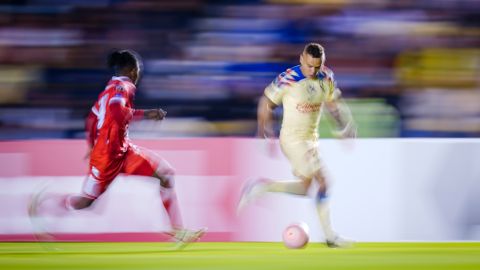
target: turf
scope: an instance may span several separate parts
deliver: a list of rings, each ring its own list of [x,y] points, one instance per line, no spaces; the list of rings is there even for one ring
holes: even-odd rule
[[[172,250],[172,243],[0,243],[0,269],[112,269],[236,269],[356,269],[480,269],[480,242],[450,243],[357,243],[354,248],[344,249],[330,249],[319,243],[311,243],[305,249],[295,250],[286,249],[281,243],[259,243],[244,242],[240,243],[196,243],[180,251]]]

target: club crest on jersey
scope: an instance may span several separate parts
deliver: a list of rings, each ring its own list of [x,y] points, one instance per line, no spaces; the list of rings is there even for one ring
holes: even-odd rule
[[[125,88],[121,85],[116,85],[115,89],[117,89],[115,90],[121,92],[125,91]]]
[[[307,88],[309,95],[311,96],[315,95],[316,91],[315,87],[313,85],[309,84]]]

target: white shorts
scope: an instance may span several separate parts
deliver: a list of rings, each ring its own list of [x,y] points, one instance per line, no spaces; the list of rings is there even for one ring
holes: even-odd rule
[[[319,159],[318,142],[315,140],[293,141],[284,139],[280,141],[280,145],[284,154],[290,162],[294,174],[299,177],[310,178],[314,176],[317,171],[321,170],[322,166],[320,158]]]

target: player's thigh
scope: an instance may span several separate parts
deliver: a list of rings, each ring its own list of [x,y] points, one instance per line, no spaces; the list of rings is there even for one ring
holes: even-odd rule
[[[297,176],[302,179],[312,179],[318,171],[322,171],[322,165],[321,161],[319,157],[318,146],[315,141],[298,141],[296,142],[281,142],[281,147],[283,152],[289,161],[293,169],[293,173]]]
[[[90,165],[89,173],[83,184],[82,191],[82,196],[87,197],[91,199],[96,199],[106,191],[108,187],[118,174],[120,171],[120,169],[114,168],[102,168],[101,171],[94,166]]]
[[[123,173],[131,175],[152,176],[173,175],[174,171],[173,167],[164,159],[154,152],[148,149],[136,146],[128,148],[130,149],[127,152],[123,170]]]

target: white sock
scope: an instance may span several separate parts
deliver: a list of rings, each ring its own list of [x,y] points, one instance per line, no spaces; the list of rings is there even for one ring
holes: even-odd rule
[[[330,212],[329,207],[327,202],[326,202],[324,198],[323,200],[317,200],[316,205],[317,212],[320,222],[322,228],[325,236],[326,240],[332,240],[334,239],[336,234],[335,233],[332,228],[330,217]]]

